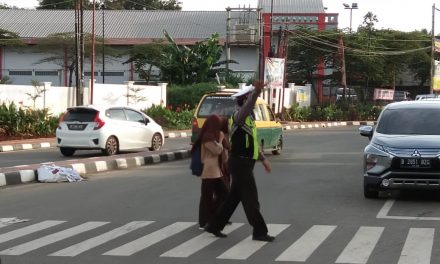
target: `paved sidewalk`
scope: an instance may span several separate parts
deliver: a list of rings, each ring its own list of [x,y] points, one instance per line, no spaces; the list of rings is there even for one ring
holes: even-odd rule
[[[134,167],[144,166],[162,162],[185,159],[190,157],[190,148],[186,149],[180,149],[169,151],[162,151],[151,153],[142,153],[140,157],[140,153],[135,153],[113,156],[102,156],[90,159],[72,160],[63,161],[54,163],[55,165],[72,168],[78,171],[82,176],[112,170],[119,170]],[[0,187],[9,185],[13,185],[34,182],[38,181],[38,175],[37,170],[42,164],[32,164],[23,166],[4,169],[0,168]],[[0,141],[0,152],[56,147],[55,138],[47,138],[43,139]],[[344,126],[375,125],[374,121],[348,121],[346,122],[323,122],[301,123],[283,123],[283,130],[311,129]],[[191,137],[191,131],[175,131],[173,132],[166,132],[166,138]]]

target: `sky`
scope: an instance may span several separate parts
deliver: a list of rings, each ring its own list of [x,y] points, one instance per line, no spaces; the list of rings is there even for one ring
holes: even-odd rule
[[[343,3],[351,4],[358,3],[358,9],[352,9],[352,29],[355,30],[363,21],[363,16],[370,11],[377,16],[379,22],[374,26],[379,29],[384,28],[389,28],[409,32],[409,31],[426,29],[430,32],[432,25],[432,7],[435,3],[439,11],[435,11],[435,33],[440,32],[440,0],[353,0],[349,1],[343,0],[323,0],[324,7],[327,7],[327,13],[339,13],[339,28],[350,28],[350,9],[344,9]],[[197,11],[208,10],[217,10],[224,11],[226,7],[257,7],[258,0],[180,0],[182,3],[182,10],[187,11],[193,10]],[[0,0],[0,2],[12,6],[16,6],[20,8],[33,8],[38,5],[38,0]]]

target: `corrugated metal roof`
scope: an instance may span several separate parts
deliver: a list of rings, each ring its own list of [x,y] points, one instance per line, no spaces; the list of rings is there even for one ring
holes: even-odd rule
[[[226,37],[227,11],[200,11],[126,10],[95,10],[95,31],[97,36],[102,36],[103,22],[104,15],[104,25],[105,39],[114,40],[120,44],[123,39],[129,40],[134,43],[138,40],[164,39],[163,29],[167,30],[174,39],[195,41],[205,39],[215,33],[219,33],[222,42]],[[0,28],[17,33],[21,38],[28,39],[42,38],[54,33],[75,32],[75,10],[31,10],[9,9],[0,9]],[[274,13],[324,13],[322,0],[275,0],[274,5]],[[245,11],[231,11],[231,28],[236,24],[247,23],[257,25],[257,13]],[[92,10],[84,10],[84,32],[92,33]],[[259,7],[264,9],[263,12],[270,12],[272,0],[259,0]]]
[[[104,10],[104,30],[105,38],[128,38],[137,39],[164,38],[163,29],[167,30],[173,38],[204,39],[217,31],[223,39],[226,35],[226,29],[227,11],[155,11],[133,10]],[[49,34],[75,31],[75,14],[74,10],[32,10],[0,9],[0,28],[17,33],[21,38],[39,38],[48,36]],[[100,9],[95,12],[95,31],[97,35],[102,35],[103,13]],[[85,31],[90,33],[92,28],[92,11],[84,10],[84,25]]]
[[[270,13],[272,9],[272,2],[273,4],[273,13],[324,13],[324,6],[322,0],[258,0],[258,7],[263,9],[262,12],[266,13]]]

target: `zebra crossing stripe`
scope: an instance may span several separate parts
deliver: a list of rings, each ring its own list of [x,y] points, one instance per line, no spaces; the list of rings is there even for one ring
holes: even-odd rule
[[[225,252],[221,255],[216,258],[221,259],[227,259],[244,260],[248,258],[256,252],[266,244],[269,242],[257,241],[253,241],[251,236],[250,236],[240,242],[230,249]],[[269,234],[275,236],[277,235],[291,225],[279,224],[268,224]]]
[[[371,254],[381,235],[385,227],[360,227],[356,234],[343,251],[336,261],[336,263],[344,263],[363,264],[367,263],[368,259]]]
[[[184,243],[162,254],[161,257],[188,257],[193,254],[211,244],[219,238],[209,233],[205,232],[200,235],[191,239]],[[228,234],[235,230],[243,225],[242,223],[233,223],[233,224],[225,226],[223,233]]]
[[[415,263],[420,264],[428,264],[432,262],[430,262],[434,236],[435,228],[411,228],[406,239],[400,258],[398,264],[411,264]]]
[[[3,234],[0,235],[0,243],[1,243],[21,237],[45,229],[58,225],[65,222],[66,221],[44,221],[39,223],[28,226]]]
[[[320,245],[334,230],[337,226],[323,225],[314,225],[300,238],[293,244],[282,253],[275,261],[290,261],[305,262],[310,256]]]
[[[0,255],[20,255],[48,245],[62,240],[90,230],[101,226],[110,223],[108,222],[88,222],[83,224],[46,236],[40,238],[8,249],[1,251]]]
[[[193,222],[177,222],[152,233],[137,239],[129,243],[123,245],[119,247],[106,252],[102,255],[123,256],[130,256],[137,252],[138,252],[165,239],[182,231],[196,224]]]
[[[73,257],[78,255],[92,248],[96,247],[130,232],[153,223],[153,221],[133,221],[121,227],[112,230],[103,234],[74,245],[51,254],[48,256],[60,256]]]

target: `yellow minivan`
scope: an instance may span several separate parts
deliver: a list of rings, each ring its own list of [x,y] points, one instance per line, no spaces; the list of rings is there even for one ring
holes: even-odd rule
[[[197,139],[199,131],[203,125],[204,121],[209,115],[214,114],[228,118],[229,118],[236,108],[236,102],[232,95],[239,91],[238,89],[225,89],[220,91],[205,94],[201,99],[195,111],[192,123],[192,131],[191,142],[193,142]],[[255,105],[254,110],[255,121],[257,128],[258,140],[262,149],[270,151],[276,155],[281,154],[283,143],[283,129],[281,123],[276,118],[269,106],[262,98],[258,98]]]

